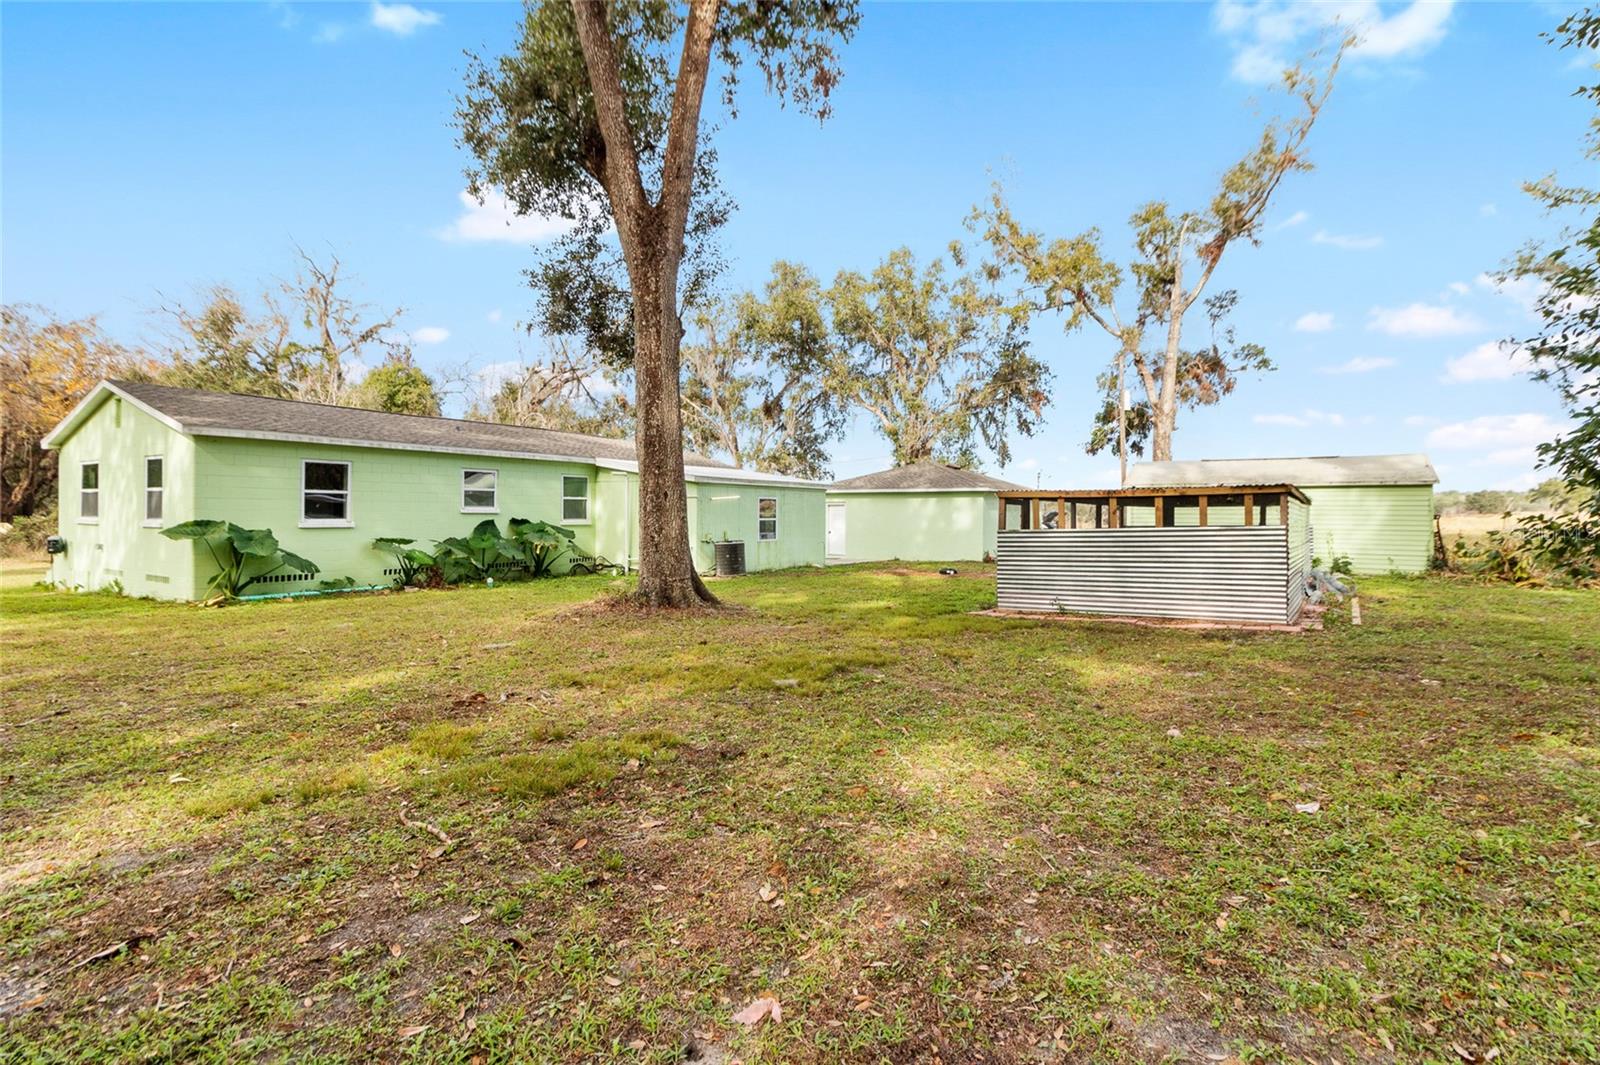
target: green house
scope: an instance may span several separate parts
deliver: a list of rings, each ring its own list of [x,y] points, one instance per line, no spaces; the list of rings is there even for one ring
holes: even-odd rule
[[[425,547],[435,540],[464,534],[484,518],[547,520],[575,531],[575,552],[632,568],[638,557],[638,477],[633,442],[517,426],[408,415],[108,380],[95,388],[42,442],[60,453],[59,526],[66,550],[52,556],[51,581],[62,587],[92,590],[117,585],[130,594],[189,601],[203,594],[215,567],[205,548],[161,536],[161,529],[200,517],[273,530],[284,547],[321,567],[316,578],[281,573],[251,591],[289,591],[315,587],[318,580],[351,577],[360,585],[388,584],[390,560],[371,546],[377,536],[412,537]],[[697,566],[713,568],[713,540],[743,540],[747,569],[758,570],[824,563],[824,483],[726,466],[704,456],[685,454],[689,520]]]
[[[895,560],[916,561],[982,560],[995,554],[998,523],[998,491],[1020,490],[1023,486],[943,463],[923,462],[838,481],[827,489],[827,557],[830,562]]]
[[[1311,502],[1314,552],[1326,566],[1336,556],[1348,556],[1356,573],[1421,572],[1429,567],[1433,553],[1433,488],[1439,478],[1424,454],[1392,454],[1388,455],[1146,462],[1129,470],[1129,487],[1174,487],[1287,483],[1296,485]]]

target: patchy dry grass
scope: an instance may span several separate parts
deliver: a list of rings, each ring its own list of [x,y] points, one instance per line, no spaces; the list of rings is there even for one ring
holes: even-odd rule
[[[1323,633],[1288,636],[984,618],[993,587],[978,567],[946,580],[927,567],[861,567],[745,577],[716,587],[740,609],[690,616],[579,609],[606,588],[598,577],[460,591],[249,606],[216,611],[43,591],[0,580],[0,1061],[681,1061],[691,1040],[713,1061],[1451,1061],[1552,1062],[1600,1058],[1600,595],[1423,581],[1366,580],[1361,628],[1334,610]],[[781,1000],[784,1020],[745,1030],[731,1016],[759,993]]]

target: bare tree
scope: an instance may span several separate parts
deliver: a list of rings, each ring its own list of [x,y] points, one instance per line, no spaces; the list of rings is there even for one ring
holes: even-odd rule
[[[1262,349],[1252,344],[1185,351],[1182,338],[1184,318],[1203,295],[1227,248],[1238,242],[1259,243],[1263,216],[1286,175],[1311,170],[1304,145],[1329,96],[1345,49],[1355,42],[1346,38],[1320,76],[1307,72],[1316,57],[1283,73],[1284,88],[1303,108],[1294,119],[1268,122],[1256,147],[1224,173],[1216,196],[1204,211],[1173,213],[1165,201],[1142,206],[1130,219],[1136,255],[1125,270],[1135,283],[1131,308],[1118,303],[1125,271],[1106,256],[1100,232],[1093,228],[1076,237],[1050,240],[1018,223],[998,185],[986,209],[975,210],[969,223],[983,235],[993,254],[991,274],[1019,273],[1035,309],[1062,311],[1068,332],[1089,321],[1104,331],[1116,345],[1115,372],[1101,382],[1120,391],[1121,368],[1130,364],[1144,390],[1144,410],[1131,413],[1136,425],[1148,426],[1153,459],[1170,460],[1178,410],[1184,406],[1213,401],[1232,390],[1234,375],[1243,370],[1271,368]],[[1120,418],[1120,397],[1099,412],[1091,452],[1108,444],[1107,418]],[[1225,329],[1222,320],[1237,298],[1231,291],[1211,306],[1213,327]]]
[[[350,373],[353,365],[373,366],[390,360],[404,364],[411,364],[410,343],[395,336],[404,309],[397,308],[384,317],[371,319],[371,306],[358,303],[340,290],[342,265],[337,255],[331,253],[323,265],[298,246],[299,268],[293,281],[281,282],[280,289],[299,316],[302,327],[310,333],[308,348],[314,353],[294,387],[295,398],[317,403],[340,404],[351,399]]]

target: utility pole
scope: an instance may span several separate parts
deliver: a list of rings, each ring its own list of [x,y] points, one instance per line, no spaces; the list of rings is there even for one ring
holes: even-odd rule
[[[1127,414],[1129,403],[1128,393],[1124,385],[1124,378],[1126,358],[1126,348],[1119,350],[1117,379],[1118,399],[1118,446],[1120,473],[1120,487],[1126,488],[1128,483],[1126,443]]]

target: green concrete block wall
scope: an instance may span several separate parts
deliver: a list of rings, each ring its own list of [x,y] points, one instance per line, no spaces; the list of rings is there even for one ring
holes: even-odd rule
[[[50,580],[68,589],[97,590],[119,583],[129,595],[185,600],[195,597],[194,545],[163,538],[159,529],[193,518],[195,453],[193,441],[118,397],[110,397],[99,406],[59,449],[58,522],[68,551],[51,557]],[[145,459],[151,456],[164,458],[162,526],[145,525]],[[99,516],[96,522],[84,522],[80,513],[81,466],[86,463],[99,464]]]
[[[713,483],[690,483],[689,487],[691,528],[696,565],[703,573],[714,569],[714,541],[724,539],[743,540],[747,572],[825,563],[824,490],[820,488],[778,487]],[[766,496],[778,500],[778,534],[776,540],[760,541],[758,534],[758,500]]]
[[[361,585],[388,583],[381,570],[391,564],[388,556],[371,548],[373,539],[384,536],[414,537],[425,551],[435,540],[467,534],[478,522],[492,517],[503,530],[511,517],[550,521],[574,530],[578,550],[587,553],[594,550],[597,470],[582,462],[552,462],[415,451],[204,437],[196,439],[195,509],[198,517],[226,520],[250,528],[271,528],[284,547],[317,563],[322,572],[308,584],[253,586],[252,593],[315,586],[316,580],[352,577]],[[301,527],[301,463],[305,460],[349,461],[350,465],[350,527]],[[496,513],[461,512],[461,472],[468,468],[498,470],[498,509]],[[589,477],[591,522],[562,521],[562,476]]]
[[[995,552],[998,517],[998,497],[992,493],[942,492],[898,492],[864,493],[845,492],[828,495],[830,504],[843,504],[846,510],[845,559],[853,561],[901,560],[906,561],[976,561]]]

